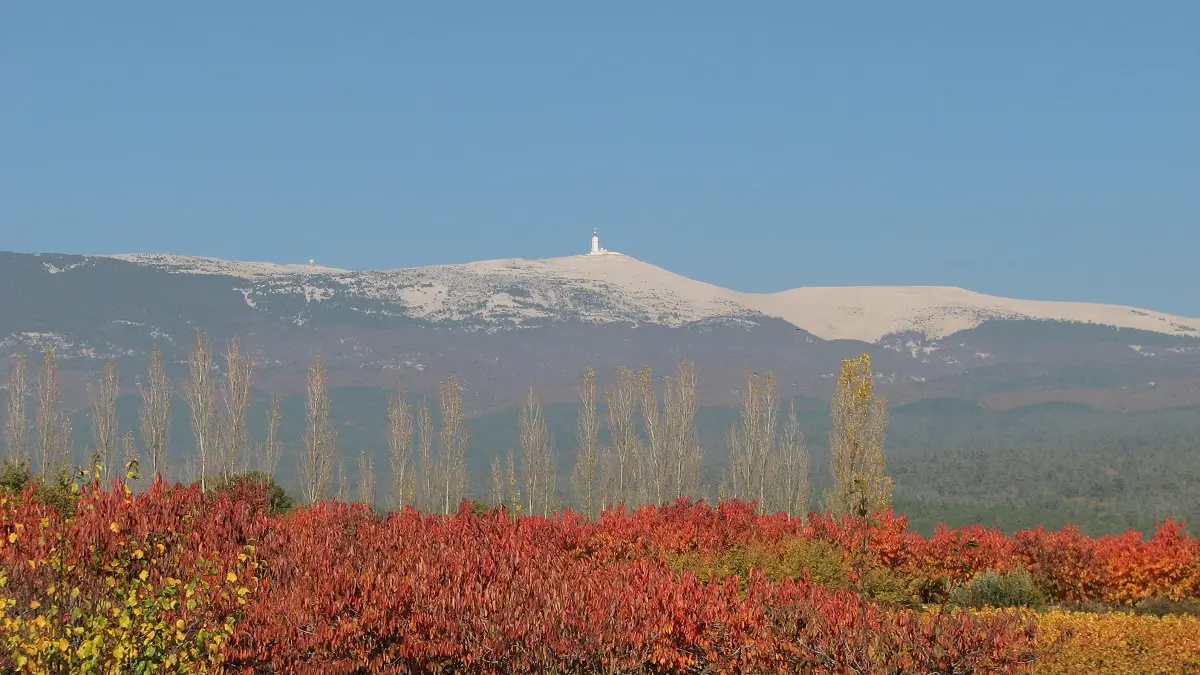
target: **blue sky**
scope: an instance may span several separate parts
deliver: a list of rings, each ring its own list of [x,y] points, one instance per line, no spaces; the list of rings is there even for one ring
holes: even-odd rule
[[[583,253],[594,227],[605,245],[694,278],[752,292],[807,285],[940,284],[1017,297],[1114,302],[1200,316],[1200,48],[1200,3],[1189,0],[1137,2],[625,2],[253,2],[8,2],[0,10],[0,250],[84,253],[167,252],[371,268]]]

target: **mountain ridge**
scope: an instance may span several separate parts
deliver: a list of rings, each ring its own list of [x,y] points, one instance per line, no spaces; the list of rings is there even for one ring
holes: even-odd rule
[[[547,402],[574,400],[576,379],[585,367],[594,367],[602,388],[619,366],[651,367],[656,374],[671,371],[680,357],[698,364],[700,394],[706,405],[737,405],[748,372],[774,371],[783,395],[829,397],[841,358],[869,352],[881,392],[896,404],[934,397],[974,399],[994,409],[1061,400],[1117,411],[1200,404],[1200,340],[1184,322],[1128,307],[1114,315],[1103,305],[1084,305],[1089,314],[1058,313],[1054,302],[1016,315],[993,296],[940,287],[810,287],[770,294],[749,294],[690,279],[625,255],[572,256],[546,259],[509,259],[364,272],[308,265],[232,261],[165,254],[93,256],[0,253],[0,378],[9,355],[55,347],[63,370],[65,394],[86,406],[86,388],[109,358],[117,360],[122,373],[142,373],[151,348],[160,347],[170,368],[184,367],[196,327],[203,328],[217,347],[237,335],[256,364],[256,379],[266,390],[303,392],[303,373],[314,355],[321,354],[333,386],[402,387],[411,392],[434,392],[440,378],[458,376],[470,414],[482,414],[518,403],[531,384]],[[1065,321],[1071,317],[1150,325],[1156,331]]]
[[[934,286],[805,286],[769,293],[747,293],[692,279],[626,255],[579,255],[537,259],[517,258],[363,271],[309,265],[235,261],[168,254],[117,254],[104,257],[179,273],[218,274],[279,287],[284,279],[324,279],[342,288],[336,289],[307,283],[290,288],[310,302],[320,302],[339,289],[402,305],[408,315],[442,322],[484,317],[494,324],[520,325],[527,320],[543,320],[565,312],[587,321],[639,320],[673,326],[715,318],[747,318],[760,315],[780,319],[824,340],[848,339],[876,343],[891,335],[918,333],[928,339],[941,339],[993,319],[1066,321],[1136,329],[1172,335],[1200,337],[1200,320],[1136,307],[1099,303],[1020,299],[985,294],[958,287]],[[590,293],[607,295],[607,303],[588,302]],[[532,288],[516,294],[510,292],[521,283]],[[245,290],[247,304],[252,302],[253,289]]]

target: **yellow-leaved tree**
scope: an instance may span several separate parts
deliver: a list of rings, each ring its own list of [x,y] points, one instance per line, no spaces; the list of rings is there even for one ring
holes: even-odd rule
[[[826,507],[834,516],[851,515],[862,519],[890,506],[893,481],[886,474],[884,443],[887,421],[886,401],[875,393],[869,355],[864,353],[860,357],[844,359],[831,406],[831,422],[830,441],[832,486],[825,495]]]

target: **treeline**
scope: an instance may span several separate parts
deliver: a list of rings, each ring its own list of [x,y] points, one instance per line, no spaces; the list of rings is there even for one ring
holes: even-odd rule
[[[520,449],[492,456],[489,503],[508,506],[513,514],[547,515],[566,506],[594,517],[612,505],[666,504],[680,497],[755,501],[762,511],[805,516],[813,505],[812,461],[793,400],[784,411],[773,374],[748,376],[741,414],[728,428],[717,486],[702,481],[702,467],[713,463],[697,433],[697,369],[691,361],[681,360],[674,372],[658,378],[648,369],[619,368],[609,386],[599,392],[595,371],[588,368],[579,380],[574,455],[565,468],[535,389],[529,388],[518,420]],[[71,421],[64,408],[55,352],[47,347],[37,376],[31,376],[28,355],[15,356],[10,370],[5,438],[8,463],[46,482],[65,486],[76,473],[86,476],[93,471],[104,484],[127,468],[146,477],[177,475],[205,490],[253,470],[274,478],[284,457],[282,398],[274,393],[266,410],[265,438],[255,440],[249,421],[256,368],[235,337],[218,356],[205,332],[197,327],[183,382],[171,381],[157,347],[139,384],[138,430],[121,433],[117,408],[121,382],[114,362],[107,363],[102,379],[91,387],[91,442],[78,453],[72,443]],[[451,514],[470,493],[466,451],[470,435],[465,422],[461,384],[453,376],[440,382],[435,397],[412,400],[399,389],[387,401],[388,505],[394,511],[410,505],[427,512]],[[819,505],[838,515],[888,506],[893,485],[886,475],[884,444],[888,416],[885,401],[876,393],[868,356],[845,360],[831,408],[829,443],[829,486]],[[302,444],[295,457],[300,499],[311,504],[333,497],[378,504],[375,455],[362,447],[353,455],[341,450],[325,369],[319,355],[308,366]],[[173,398],[178,389],[185,402],[193,449],[178,466],[169,466]]]

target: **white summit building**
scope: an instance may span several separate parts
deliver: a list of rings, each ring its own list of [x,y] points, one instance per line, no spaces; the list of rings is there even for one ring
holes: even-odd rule
[[[597,232],[594,230],[591,240],[591,247],[588,255],[622,255],[616,252],[610,251],[599,246],[599,240]]]

